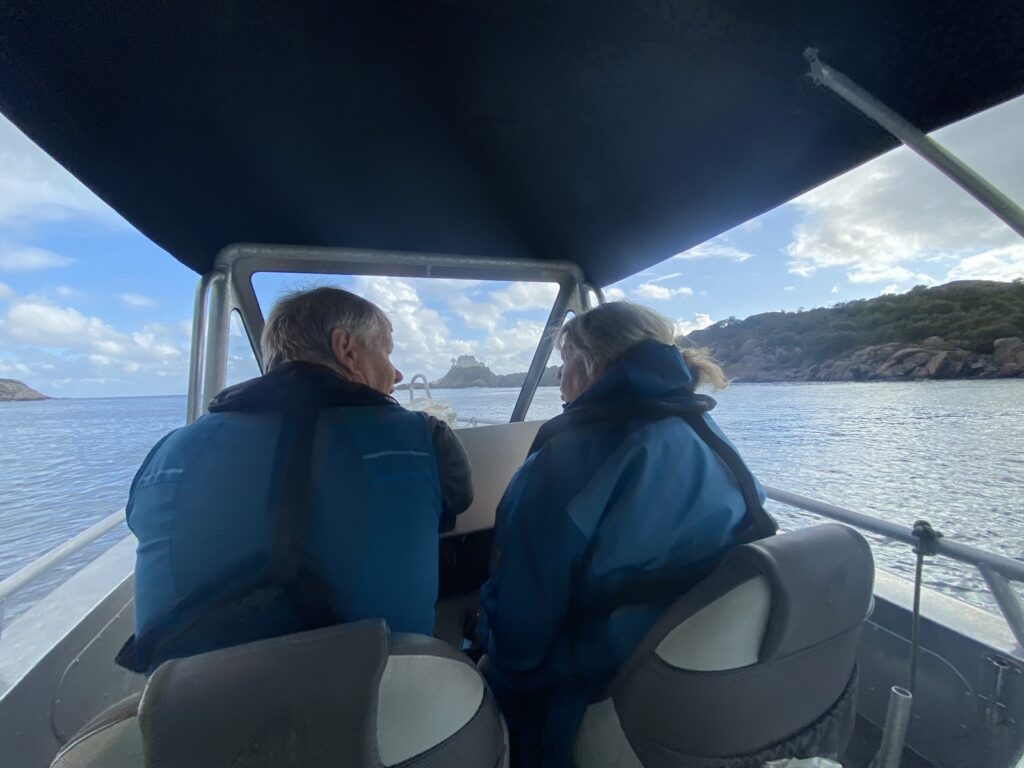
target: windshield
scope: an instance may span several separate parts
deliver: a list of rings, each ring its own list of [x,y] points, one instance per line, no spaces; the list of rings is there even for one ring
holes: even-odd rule
[[[429,384],[431,398],[452,407],[460,425],[508,422],[558,292],[556,283],[383,277],[379,276],[333,276],[260,272],[253,275],[253,286],[265,317],[276,299],[289,292],[315,286],[330,285],[347,289],[373,302],[383,310],[393,325],[394,351],[390,359],[405,377],[394,397],[404,404],[424,399],[427,391],[420,385],[410,391],[410,382],[419,375]],[[553,369],[543,380],[538,402],[558,401]]]

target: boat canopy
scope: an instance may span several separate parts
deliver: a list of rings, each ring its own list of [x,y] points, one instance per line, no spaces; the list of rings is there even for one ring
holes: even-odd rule
[[[808,47],[924,131],[931,131],[1024,92],[1024,5],[1018,0],[960,3],[944,0],[834,2],[711,0],[539,0],[265,1],[67,3],[60,0],[4,3],[0,11],[0,111],[138,229],[196,272],[207,273],[221,248],[237,241],[575,261],[594,285],[606,285],[711,238],[895,146],[896,140],[806,77]]]

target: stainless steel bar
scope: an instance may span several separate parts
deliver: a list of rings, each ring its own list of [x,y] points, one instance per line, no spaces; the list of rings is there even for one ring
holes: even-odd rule
[[[1018,644],[1024,649],[1024,607],[1009,581],[999,573],[985,564],[978,564],[977,567],[984,578],[1016,639]]]
[[[804,54],[810,65],[810,76],[814,82],[824,86],[890,133],[944,174],[987,208],[1020,236],[1024,238],[1024,209],[936,141],[932,139],[843,74],[820,60],[815,50],[809,48]]]
[[[481,426],[479,425],[490,426],[507,424],[508,422],[498,420],[488,419],[473,416],[469,417],[458,416],[456,420],[458,424],[463,424],[470,427]]]
[[[906,735],[910,720],[913,697],[909,691],[894,685],[891,690],[889,703],[879,751],[875,760],[872,764],[877,768],[899,768],[906,739]]]
[[[794,493],[765,485],[767,496],[775,501],[852,525],[895,540],[914,545],[918,540],[912,536],[910,527],[883,520]],[[936,553],[974,566],[987,565],[996,572],[1013,581],[1024,582],[1024,563],[1015,559],[955,542],[947,538],[940,538],[934,545]]]
[[[213,274],[209,291],[206,343],[206,361],[203,378],[203,392],[201,402],[201,411],[205,412],[210,402],[225,386],[226,376],[227,354],[230,330],[230,290],[226,273],[218,272]]]
[[[51,550],[36,560],[0,582],[0,601],[40,576],[47,570],[112,530],[125,521],[125,511],[123,508],[96,523],[81,533]]]
[[[203,368],[205,360],[205,348],[204,341],[206,332],[207,314],[207,298],[212,276],[208,273],[200,278],[196,288],[192,324],[189,377],[186,416],[186,424],[191,423],[201,415],[201,404],[203,373]]]
[[[572,292],[578,291],[579,281],[562,283],[546,323],[526,377],[513,410],[510,422],[524,421],[539,383],[547,365],[554,344],[554,340],[568,309]]]

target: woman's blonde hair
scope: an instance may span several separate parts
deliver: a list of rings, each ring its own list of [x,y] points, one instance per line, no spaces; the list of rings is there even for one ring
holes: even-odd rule
[[[586,373],[587,384],[593,383],[601,374],[630,348],[643,341],[653,341],[676,346],[674,325],[669,319],[646,307],[625,301],[617,301],[603,304],[570,319],[561,328],[555,341],[563,354],[563,359],[574,357],[580,360]],[[705,385],[717,389],[725,388],[728,382],[722,369],[713,361],[707,349],[680,348],[684,361],[696,380],[696,387]]]

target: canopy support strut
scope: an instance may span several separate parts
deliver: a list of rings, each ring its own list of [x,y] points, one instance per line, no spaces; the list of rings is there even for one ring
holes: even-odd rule
[[[1024,239],[1024,209],[937,142],[933,140],[847,77],[820,60],[817,50],[809,48],[803,53],[810,66],[809,76],[816,84],[824,86],[876,123],[934,166],[971,195]]]

